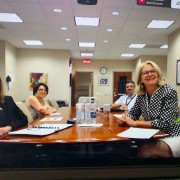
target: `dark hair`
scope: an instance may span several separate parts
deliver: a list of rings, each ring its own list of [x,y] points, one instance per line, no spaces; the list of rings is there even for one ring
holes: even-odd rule
[[[3,100],[3,96],[4,98],[3,93],[3,86],[1,76],[0,79],[0,102],[4,101]]]
[[[46,84],[42,83],[37,83],[39,84],[36,84],[33,90],[33,94],[34,96],[37,92],[40,86],[44,86],[46,90],[46,91],[48,95],[48,86]]]
[[[134,86],[135,88],[135,82],[131,80],[129,80],[126,82],[126,86],[128,83],[132,83]]]

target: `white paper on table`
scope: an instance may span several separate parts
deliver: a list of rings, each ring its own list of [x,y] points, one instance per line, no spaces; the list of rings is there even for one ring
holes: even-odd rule
[[[70,127],[74,125],[70,124],[42,124],[44,125],[34,126],[30,127],[32,128],[27,128],[20,130],[9,132],[8,135],[34,135],[39,136],[48,135],[54,133],[54,132],[62,130]]]
[[[83,123],[85,124],[79,124],[76,126],[81,127],[100,127],[104,125],[102,124],[87,124]]]
[[[113,116],[117,117],[118,118],[122,117],[122,114],[114,114]]]
[[[57,118],[53,117],[46,117],[48,118],[44,118],[41,120],[39,121],[51,121],[49,122],[54,121],[60,121],[64,118],[62,117],[55,117]]]
[[[148,139],[150,138],[160,130],[156,129],[152,129],[142,128],[138,128],[130,127],[130,128],[121,133],[117,134],[117,136],[122,137],[130,138],[143,139]]]
[[[56,113],[55,113],[49,114],[53,116],[58,116],[62,114],[58,112]]]

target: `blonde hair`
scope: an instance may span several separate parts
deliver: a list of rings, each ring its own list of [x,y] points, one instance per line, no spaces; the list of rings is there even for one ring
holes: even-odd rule
[[[139,66],[137,73],[137,90],[136,90],[139,95],[143,95],[146,94],[146,89],[144,85],[144,84],[141,83],[141,76],[143,67],[148,64],[149,66],[150,64],[153,68],[154,69],[156,70],[158,77],[158,86],[160,87],[164,85],[165,85],[165,81],[163,77],[162,72],[158,65],[155,63],[151,61],[147,61],[143,63]]]

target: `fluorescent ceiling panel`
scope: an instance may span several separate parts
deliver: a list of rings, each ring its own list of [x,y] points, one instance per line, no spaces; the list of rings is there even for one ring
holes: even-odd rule
[[[95,43],[90,43],[86,42],[88,43],[84,42],[79,42],[79,47],[95,47]]]
[[[44,44],[41,42],[42,41],[37,40],[23,40],[23,42],[27,45],[39,45],[40,46]]]
[[[175,22],[173,21],[158,20],[152,20],[148,26],[146,27],[149,28],[167,28],[173,24]]]
[[[22,23],[23,21],[18,17],[20,16],[15,15],[17,14],[11,13],[0,13],[0,22],[15,22]]]
[[[93,57],[93,53],[81,53],[81,56],[84,57]]]
[[[133,54],[121,54],[122,57],[133,57],[135,55]]]
[[[168,45],[166,44],[164,45],[163,45],[159,48],[162,48],[167,49],[168,47]]]
[[[75,23],[76,25],[80,25],[84,26],[82,25],[87,26],[98,26],[99,24],[99,18],[95,18],[83,17],[75,17]]]
[[[145,48],[143,47],[147,44],[132,44],[128,47],[131,48]]]

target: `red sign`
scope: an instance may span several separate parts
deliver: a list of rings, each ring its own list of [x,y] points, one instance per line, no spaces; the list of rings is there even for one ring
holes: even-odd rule
[[[84,64],[90,64],[91,62],[90,58],[84,58],[83,61]]]

